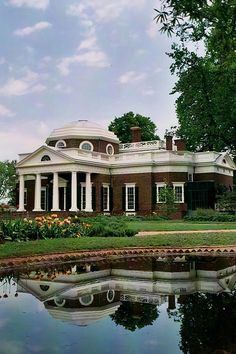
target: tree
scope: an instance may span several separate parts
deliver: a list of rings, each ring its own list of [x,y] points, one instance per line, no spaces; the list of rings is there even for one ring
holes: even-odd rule
[[[175,192],[172,183],[167,183],[169,182],[165,181],[166,184],[165,188],[162,188],[160,193],[159,200],[162,203],[158,205],[159,210],[163,213],[163,215],[169,219],[177,210],[178,209],[175,204]]]
[[[143,141],[147,141],[159,139],[155,132],[156,132],[156,124],[151,121],[150,117],[146,117],[139,114],[134,114],[133,112],[129,112],[124,114],[120,117],[116,117],[110,124],[108,128],[109,130],[114,132],[120,140],[123,143],[130,142],[132,141],[131,132],[131,127],[133,127],[137,126],[141,128],[141,140]]]
[[[236,152],[236,126],[235,122],[236,112],[236,4],[234,0],[163,0],[161,8],[156,10],[156,21],[161,24],[160,31],[170,36],[174,33],[179,43],[173,43],[172,52],[168,54],[173,60],[170,70],[179,76],[172,93],[177,93],[176,109],[179,126],[176,133],[187,140],[187,147],[191,150],[206,150],[211,149],[220,150],[225,149]]]
[[[11,203],[14,203],[15,199],[14,193],[15,195],[16,181],[16,168],[15,170],[16,161],[11,161],[7,160],[5,161],[0,161],[0,200],[8,199]]]
[[[110,316],[113,321],[118,325],[122,325],[126,329],[130,331],[135,331],[136,329],[140,329],[144,327],[152,324],[157,319],[159,314],[156,305],[145,303],[122,302],[120,306],[116,312]]]

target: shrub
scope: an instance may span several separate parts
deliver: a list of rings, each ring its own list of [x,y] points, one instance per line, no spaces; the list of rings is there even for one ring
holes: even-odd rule
[[[232,215],[225,213],[215,211],[212,209],[197,209],[196,211],[192,211],[192,213],[188,215],[186,215],[184,219],[186,220],[195,221],[200,221],[223,222],[236,222],[236,215]]]

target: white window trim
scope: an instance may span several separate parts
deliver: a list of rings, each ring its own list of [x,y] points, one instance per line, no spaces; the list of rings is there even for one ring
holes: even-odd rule
[[[135,204],[136,200],[135,191],[135,183],[125,183],[125,211],[129,212],[130,211],[135,211]],[[134,188],[134,208],[128,208],[128,188],[130,188],[130,187]]]
[[[41,193],[44,192],[45,192],[45,208],[41,208],[45,211],[47,210],[47,189],[44,185],[42,188],[41,186]],[[42,196],[41,198],[41,205],[42,203]]]
[[[165,203],[163,202],[165,201],[160,201],[159,198],[159,187],[163,187],[166,188],[166,184],[163,182],[158,182],[154,183],[156,184],[156,203],[161,204]]]
[[[110,184],[106,183],[103,183],[102,186],[103,188],[107,188],[108,189],[107,200],[107,207],[103,209],[103,211],[108,212],[110,211]],[[103,199],[102,201],[102,208],[103,206]]]
[[[112,144],[107,144],[106,149],[106,153],[110,156],[114,155],[114,148]],[[112,152],[111,155],[108,151],[108,148],[111,147],[112,148]]]
[[[86,196],[86,184],[85,182],[81,182],[80,185],[81,187],[80,206],[81,211],[85,211],[85,208],[83,208],[83,186],[85,189],[85,198]]]
[[[66,147],[66,142],[63,140],[59,140],[56,142],[56,146],[54,146],[58,149],[62,149]],[[57,146],[61,143],[63,143],[64,146],[62,147]]]
[[[87,140],[83,141],[82,141],[79,146],[79,148],[83,150],[83,151],[92,152],[94,148],[92,143],[89,141],[85,141]],[[82,148],[83,144],[85,144],[85,143],[89,144],[91,146],[91,150],[87,150]]]
[[[184,203],[184,182],[173,182],[172,185],[173,183],[174,192],[175,194],[175,188],[177,187],[181,187],[182,189],[182,197],[181,201],[175,201],[175,203],[180,204]]]

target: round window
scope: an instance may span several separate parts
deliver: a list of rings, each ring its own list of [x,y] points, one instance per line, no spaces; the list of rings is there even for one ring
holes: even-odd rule
[[[88,305],[92,304],[93,300],[93,295],[88,294],[90,295],[85,295],[81,297],[79,297],[79,300],[81,304],[85,306],[90,306]]]
[[[65,304],[66,300],[65,299],[60,297],[56,297],[55,299],[54,297],[54,302],[57,307],[63,307]]]
[[[93,146],[89,141],[85,141],[80,144],[80,149],[82,149],[88,151],[93,151]]]
[[[56,148],[61,149],[65,148],[66,146],[66,144],[64,140],[59,140],[56,144]]]
[[[115,291],[113,290],[108,290],[107,293],[107,300],[108,302],[112,302],[114,299],[115,295]]]
[[[109,143],[106,147],[106,151],[108,155],[113,155],[114,153],[114,147],[110,144]]]

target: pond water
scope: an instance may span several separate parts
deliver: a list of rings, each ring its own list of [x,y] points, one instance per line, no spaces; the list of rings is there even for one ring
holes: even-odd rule
[[[60,264],[47,267],[35,266],[30,269],[0,274],[0,354],[50,353],[65,354],[75,353],[88,354],[100,353],[107,354],[139,354],[143,353],[168,354],[188,353],[193,354],[236,354],[235,326],[236,322],[236,295],[235,291],[236,273],[235,258],[230,256],[212,257],[187,256],[177,257],[139,257],[133,257],[95,260]]]

